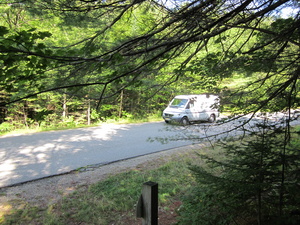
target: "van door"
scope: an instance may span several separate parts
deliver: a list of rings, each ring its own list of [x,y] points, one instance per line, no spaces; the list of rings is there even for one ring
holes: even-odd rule
[[[197,103],[197,101],[191,99],[189,102],[188,106],[187,107],[187,112],[189,113],[188,117],[190,121],[198,121],[200,117],[199,110]]]

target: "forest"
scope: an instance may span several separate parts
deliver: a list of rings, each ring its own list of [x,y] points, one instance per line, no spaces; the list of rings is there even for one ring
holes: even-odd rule
[[[294,225],[300,222],[299,193],[300,174],[299,127],[292,127],[291,122],[296,119],[292,114],[300,108],[299,80],[300,72],[300,30],[299,0],[140,0],[0,0],[0,134],[17,129],[43,127],[57,127],[94,124],[111,119],[137,119],[152,116],[161,117],[162,110],[175,95],[208,93],[220,95],[220,112],[232,119],[248,114],[250,119],[240,126],[245,135],[219,141],[212,149],[188,160],[195,160],[190,164],[173,162],[158,168],[160,184],[169,183],[161,188],[163,202],[172,197],[181,203],[177,224],[260,224]],[[48,224],[116,224],[110,218],[100,223],[99,203],[107,194],[119,198],[121,190],[127,201],[132,201],[125,206],[132,209],[140,183],[132,180],[146,177],[143,171],[136,170],[128,173],[131,180],[123,182],[132,185],[131,188],[119,188],[121,178],[115,177],[88,188],[85,194],[91,195],[91,202],[87,203],[87,198],[75,197],[65,200],[71,207],[62,205],[62,211],[67,213],[53,213],[60,203],[46,212],[45,221],[54,216]],[[267,119],[255,124],[250,122],[255,116],[274,112],[285,112],[285,118],[272,123]],[[124,215],[124,208],[116,209],[122,204],[117,203],[102,214],[115,213],[113,217]],[[16,213],[17,221],[24,214],[28,221],[30,209]],[[173,184],[185,186],[181,189],[172,186]],[[203,160],[201,164],[192,164],[199,159]],[[11,224],[7,215],[6,224]],[[245,128],[246,123],[254,127]],[[95,205],[96,213],[90,209]],[[110,198],[107,205],[112,206]],[[172,174],[172,167],[177,170]],[[222,146],[219,154],[217,149]]]
[[[230,115],[236,115],[260,112],[274,112],[297,108],[299,104],[299,14],[298,1],[217,1],[213,0],[199,1],[82,1],[78,0],[32,1],[1,0],[0,7],[1,14],[0,21],[0,128],[2,132],[25,127],[54,126],[72,124],[88,124],[106,120],[110,118],[144,118],[150,115],[159,115],[174,95],[212,93],[220,95],[222,99],[221,111]],[[283,9],[293,9],[292,13],[282,16]]]

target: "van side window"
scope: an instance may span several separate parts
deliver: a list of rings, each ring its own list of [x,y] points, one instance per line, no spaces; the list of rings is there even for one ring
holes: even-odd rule
[[[194,108],[195,106],[195,101],[194,100],[190,100],[188,106],[187,104],[187,109]]]

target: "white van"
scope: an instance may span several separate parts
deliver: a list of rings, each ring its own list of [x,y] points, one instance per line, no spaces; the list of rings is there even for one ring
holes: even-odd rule
[[[163,118],[166,123],[172,122],[178,122],[184,125],[190,124],[190,122],[205,121],[211,122],[211,123],[216,121],[217,117],[219,117],[218,107],[219,105],[219,98],[217,95],[205,94],[200,95],[181,95],[177,96],[172,100],[168,106],[163,112]]]

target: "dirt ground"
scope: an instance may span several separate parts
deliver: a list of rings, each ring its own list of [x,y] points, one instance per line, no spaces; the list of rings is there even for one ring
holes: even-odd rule
[[[56,203],[61,199],[74,191],[81,186],[86,186],[101,181],[109,176],[133,169],[152,169],[157,167],[167,161],[173,156],[194,151],[195,148],[199,148],[199,146],[192,145],[173,149],[148,155],[142,156],[113,163],[101,166],[87,167],[78,171],[74,171],[67,174],[50,177],[33,181],[10,187],[0,188],[0,212],[4,213],[10,209],[9,205],[13,202],[26,202],[33,206],[43,208]],[[180,206],[180,202],[175,202],[170,206],[170,210],[167,212],[162,209],[159,209],[159,224],[164,225],[164,224],[169,225],[176,222],[176,209]],[[124,224],[141,224],[140,219],[133,220],[128,218],[128,222]]]

